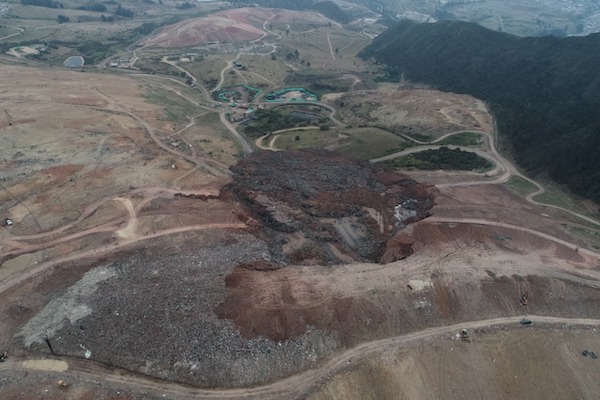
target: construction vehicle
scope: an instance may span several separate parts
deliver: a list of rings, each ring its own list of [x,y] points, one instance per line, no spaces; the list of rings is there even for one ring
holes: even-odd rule
[[[594,352],[593,351],[583,350],[581,354],[585,357],[589,356],[593,359],[598,359],[598,355]]]
[[[68,388],[69,384],[65,381],[62,379],[61,379],[57,381],[58,386],[62,388]]]
[[[522,306],[527,306],[528,304],[528,291],[524,291],[526,292],[520,297],[519,301]]]

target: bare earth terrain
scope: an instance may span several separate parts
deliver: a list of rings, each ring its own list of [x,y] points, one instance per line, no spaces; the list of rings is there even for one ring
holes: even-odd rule
[[[339,110],[337,115],[348,123],[356,125],[367,124],[386,128],[392,131],[407,134],[417,134],[429,136],[433,139],[449,132],[468,129],[489,132],[493,131],[493,124],[488,111],[484,103],[468,95],[461,95],[417,88],[412,88],[389,84],[382,85],[376,90],[362,90],[343,94],[328,95],[324,96],[324,100],[331,100]]]
[[[212,42],[233,43],[256,41],[268,35],[264,30],[266,24],[275,25],[285,25],[291,22],[306,24],[317,23],[322,24],[326,19],[319,14],[312,12],[301,12],[277,9],[249,8],[251,9],[233,9],[212,14],[206,17],[185,20],[181,22],[167,27],[144,41],[143,45],[149,47],[159,47],[168,48],[189,47],[208,44]]]
[[[545,188],[523,176],[496,148],[497,134],[493,117],[482,102],[469,96],[443,93],[406,83],[377,85],[361,73],[350,48],[369,37],[364,31],[332,24],[318,14],[253,8],[228,10],[165,27],[142,41],[140,47],[186,47],[220,40],[242,45],[269,37],[278,73],[259,69],[268,53],[252,55],[251,71],[234,65],[249,52],[212,53],[210,67],[156,57],[179,76],[148,75],[130,67],[127,74],[16,66],[0,65],[0,355],[7,350],[8,358],[0,364],[0,391],[6,399],[434,399],[597,399],[600,362],[591,353],[600,354],[600,257],[593,234],[585,238],[580,232],[600,233],[595,218],[533,200]],[[261,132],[255,148],[243,132],[244,125],[228,118],[230,106],[217,104],[210,94],[231,83],[263,82],[266,92],[282,87],[284,77],[297,79],[311,60],[350,85],[344,93],[331,93],[310,104],[329,125],[322,132],[344,138],[344,131],[359,126],[352,145],[369,147],[370,161],[324,151],[317,136],[310,150],[276,151],[280,133]],[[488,171],[395,171],[380,163],[441,146],[444,140],[457,139],[466,132],[478,137],[476,145],[451,144],[452,148],[475,153],[494,164]],[[392,135],[403,148],[379,148],[367,139],[376,133]],[[525,195],[509,189],[507,183],[516,176],[532,189]],[[292,46],[319,37],[295,61]],[[306,142],[309,136],[293,127],[294,142]],[[211,68],[211,85],[205,83],[201,68]],[[327,76],[311,77],[309,84],[321,85]],[[271,106],[258,98],[255,108]]]

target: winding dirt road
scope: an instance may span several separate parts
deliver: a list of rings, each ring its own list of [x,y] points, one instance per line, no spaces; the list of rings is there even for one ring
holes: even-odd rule
[[[459,218],[439,217],[434,215],[427,218],[428,223],[429,222],[465,224],[470,224],[494,226],[501,227],[523,232],[529,233],[565,246],[582,254],[597,258],[600,262],[600,253],[595,252],[578,246],[570,242],[563,240],[551,235],[538,231],[532,229],[519,226],[491,220],[472,218]]]
[[[19,31],[2,37],[0,37],[0,41],[3,40],[8,39],[21,34],[25,31],[25,29],[18,27],[17,28],[15,28]]]
[[[235,128],[227,119],[224,112],[219,113],[220,120],[224,126],[228,129],[241,145],[243,151],[245,155],[250,154],[254,150],[250,144],[247,141]]]
[[[110,253],[140,241],[177,233],[213,229],[244,229],[247,225],[240,223],[219,223],[181,226],[145,234],[136,233],[137,215],[143,205],[159,197],[172,197],[176,195],[210,197],[218,197],[219,191],[215,189],[200,188],[195,190],[179,190],[159,187],[136,189],[120,194],[110,195],[87,206],[77,219],[56,229],[29,235],[10,235],[9,231],[3,229],[4,236],[1,250],[0,259],[4,260],[56,246],[91,235],[104,232],[113,232],[119,242],[73,253],[34,266],[16,277],[10,278],[0,283],[0,294],[59,264]],[[154,128],[146,121],[137,115],[118,105],[114,99],[98,90],[94,90],[108,101],[108,105],[104,107],[81,105],[76,106],[125,115],[137,121],[156,144],[163,149],[179,158],[192,162],[197,167],[201,165],[215,176],[226,176],[229,171],[229,165],[207,157],[201,157],[191,148],[191,154],[184,153],[165,144],[156,135]],[[74,232],[78,225],[108,202],[113,200],[122,203],[127,213],[127,217],[117,217],[100,225]],[[130,198],[142,196],[146,197],[134,207]],[[202,106],[178,91],[173,89],[180,96],[195,105]],[[186,129],[195,123],[195,118],[192,118]],[[191,172],[186,172],[177,179],[187,176]],[[65,236],[68,231],[73,231]]]
[[[483,185],[505,183],[513,176],[520,178],[530,183],[536,187],[536,190],[525,197],[528,202],[539,206],[548,207],[568,213],[578,218],[594,224],[600,226],[600,221],[568,209],[558,206],[537,201],[533,198],[546,192],[542,185],[519,172],[517,168],[497,151],[496,145],[497,131],[496,123],[494,120],[494,130],[492,134],[483,131],[471,130],[461,130],[448,133],[430,142],[425,142],[417,140],[402,134],[404,138],[422,146],[411,148],[382,157],[370,160],[371,162],[375,163],[430,149],[442,147],[433,145],[451,136],[463,133],[470,132],[478,133],[483,135],[487,138],[491,155],[479,150],[466,147],[447,145],[445,146],[449,148],[459,148],[464,151],[472,152],[493,162],[503,173],[495,178],[491,179],[476,181],[449,183],[444,183],[436,185],[438,188],[442,189],[446,187]]]
[[[205,389],[149,378],[145,376],[107,368],[85,360],[65,359],[69,367],[68,372],[97,381],[101,381],[116,387],[124,387],[134,391],[155,393],[173,399],[203,399],[210,400],[245,399],[265,400],[276,399],[302,399],[310,390],[348,366],[375,352],[392,351],[397,348],[411,343],[444,335],[454,335],[462,329],[472,329],[497,326],[511,326],[518,327],[522,317],[511,316],[484,320],[471,321],[453,325],[432,327],[420,331],[385,339],[363,343],[331,358],[316,368],[277,381],[273,383],[252,388],[226,389]],[[558,325],[600,326],[600,319],[568,318],[534,315],[527,315],[535,324]],[[34,363],[25,364],[19,359],[10,359],[10,361],[0,365],[0,371],[4,369],[26,369],[26,366]]]
[[[238,53],[236,57],[234,59],[226,61],[226,66],[221,70],[220,75],[220,79],[216,87],[211,90],[210,93],[213,93],[217,91],[221,88],[223,84],[225,79],[225,72],[233,68],[235,62],[238,60],[242,53]]]
[[[151,392],[179,399],[292,399],[303,398],[310,390],[356,361],[376,352],[383,352],[418,341],[458,332],[462,329],[470,329],[492,326],[517,326],[520,317],[500,317],[492,319],[465,322],[460,324],[433,327],[399,336],[363,343],[342,353],[336,354],[317,367],[263,386],[251,388],[221,389],[203,389],[155,379],[141,375],[105,367],[88,360],[68,359],[69,373],[142,392]],[[162,188],[144,188],[117,195],[108,196],[86,207],[76,220],[54,230],[31,235],[11,236],[8,239],[13,249],[11,255],[27,253],[100,232],[114,232],[118,238],[118,242],[75,253],[40,264],[18,276],[0,283],[0,294],[62,263],[94,257],[112,252],[141,241],[183,232],[216,229],[244,229],[248,226],[243,223],[219,223],[183,226],[141,235],[136,233],[136,223],[141,204],[135,206],[128,197],[139,193],[147,196],[141,203],[146,203],[156,197],[182,195],[217,196],[219,191],[201,189],[194,191],[184,191]],[[476,132],[486,136],[489,144],[490,152],[458,146],[446,146],[476,153],[497,165],[498,173],[493,179],[437,185],[442,189],[446,187],[503,183],[515,175],[535,185],[537,190],[525,197],[530,203],[560,210],[599,225],[599,221],[561,207],[537,202],[534,197],[544,192],[544,188],[538,183],[522,175],[513,164],[499,154],[495,144],[497,131],[495,125],[493,133],[470,130],[451,132],[430,142],[423,142],[407,137],[419,146],[370,161],[379,162],[417,152],[441,147],[437,143],[448,137],[465,132]],[[188,154],[175,149],[162,142],[157,136],[153,127],[137,115],[115,104],[113,99],[110,108],[95,108],[101,110],[121,113],[129,116],[139,123],[157,145],[175,156],[189,161],[197,165],[201,163],[215,175],[222,176],[228,169],[228,165],[206,157],[199,157],[196,153]],[[600,259],[600,254],[547,234],[524,227],[475,218],[448,218],[432,216],[427,221],[435,223],[477,224],[503,227],[533,234],[565,246],[588,256]],[[101,225],[40,243],[26,243],[65,233],[79,224],[103,205],[112,200],[121,202],[127,212],[126,216],[117,218]],[[210,93],[220,89],[224,82],[226,73],[240,57],[240,52],[234,60],[229,60],[221,71],[218,85],[209,92],[194,76],[165,57],[162,61],[185,73],[198,88],[207,102],[212,102]],[[600,319],[576,319],[530,315],[535,324],[600,326]],[[224,111],[219,113],[220,120],[241,145],[245,155],[251,153],[254,149],[227,119]],[[331,111],[330,117],[333,123],[341,127],[346,126],[335,118],[336,109],[330,105],[318,102],[295,102],[294,104],[318,105]],[[0,370],[26,368],[18,359],[10,359],[5,363],[0,363]],[[255,142],[258,147],[274,150],[275,135],[267,146],[263,146],[264,136]],[[597,281],[580,278],[582,283],[594,287],[600,287]],[[266,29],[267,22],[273,18],[275,14],[263,22],[265,33],[281,36]],[[206,108],[179,92],[180,96],[196,106]],[[336,60],[329,35],[327,39],[332,59]],[[19,34],[19,31],[0,40]],[[196,123],[193,117],[190,124]]]

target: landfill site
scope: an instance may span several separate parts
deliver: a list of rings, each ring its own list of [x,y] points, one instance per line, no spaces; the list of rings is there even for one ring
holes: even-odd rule
[[[585,202],[576,210],[544,202],[545,186],[523,175],[503,150],[494,119],[485,102],[464,94],[442,93],[431,88],[402,82],[378,84],[362,71],[339,72],[348,65],[359,70],[358,59],[347,50],[355,40],[368,40],[368,30],[343,26],[311,11],[299,24],[298,13],[249,6],[155,29],[131,48],[131,65],[144,60],[144,46],[170,49],[151,58],[172,73],[156,74],[121,68],[86,69],[0,63],[0,117],[0,392],[3,400],[301,399],[318,400],[598,399],[600,391],[600,230],[595,203]],[[252,43],[275,50],[286,39],[314,43],[313,63],[348,80],[348,91],[316,95],[297,82],[286,83],[247,62],[270,62],[286,73],[287,68],[307,68],[298,62],[256,55],[212,54],[202,65],[211,81],[165,54],[187,54],[182,48],[226,40],[234,44]],[[484,170],[396,168],[394,161],[443,147],[483,158],[492,166]],[[232,117],[243,101],[244,123],[256,122],[246,111],[280,111],[279,119],[313,111],[322,126],[295,126],[246,138],[245,126]],[[363,147],[369,155],[361,158],[342,151]],[[377,134],[390,140],[387,147],[370,138]],[[290,149],[276,148],[287,135]],[[324,145],[325,134],[335,145]]]

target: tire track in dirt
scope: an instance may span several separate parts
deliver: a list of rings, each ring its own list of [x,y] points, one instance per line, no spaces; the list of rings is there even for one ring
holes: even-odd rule
[[[134,196],[142,194],[149,195],[154,195],[157,197],[163,197],[166,193],[172,197],[177,195],[188,196],[199,196],[215,198],[219,196],[219,190],[215,189],[180,190],[176,189],[157,187],[151,187],[147,188],[141,188],[132,190],[121,194],[117,194],[116,196]],[[110,195],[87,206],[80,216],[74,221],[59,228],[52,230],[30,235],[25,235],[11,236],[9,240],[19,241],[23,241],[40,239],[49,236],[54,236],[72,228],[79,223],[92,214],[105,203],[114,199],[115,195]]]
[[[17,27],[16,29],[20,30],[19,31],[2,37],[0,37],[0,41],[3,40],[8,39],[15,36],[22,34],[25,30],[24,28]]]
[[[42,273],[59,264],[95,257],[113,252],[119,249],[141,241],[174,234],[195,231],[218,229],[244,229],[248,226],[243,223],[211,223],[213,224],[190,225],[182,227],[166,229],[156,232],[146,234],[142,236],[138,236],[130,237],[113,244],[102,246],[89,250],[83,252],[75,253],[43,263],[35,267],[18,276],[0,283],[0,294]]]
[[[600,221],[568,209],[558,206],[541,202],[534,200],[535,197],[546,192],[542,185],[532,179],[527,177],[518,171],[516,167],[510,162],[499,154],[496,147],[497,129],[496,121],[494,119],[494,129],[492,134],[484,131],[472,130],[461,130],[448,133],[430,142],[425,142],[417,140],[405,135],[401,135],[406,139],[425,147],[416,148],[412,152],[424,151],[430,146],[451,136],[463,133],[470,132],[478,133],[486,136],[493,158],[484,157],[498,165],[505,171],[502,175],[491,180],[487,180],[467,182],[461,182],[435,185],[441,189],[447,187],[484,185],[505,183],[513,176],[518,177],[530,183],[535,186],[537,190],[527,195],[525,199],[532,204],[544,207],[548,207],[568,213],[576,217],[599,226],[600,226]],[[402,151],[390,155],[369,160],[374,163],[388,160],[408,154]],[[482,156],[481,152],[474,149],[461,147],[461,150],[473,152]]]
[[[532,234],[565,246],[581,254],[585,254],[596,259],[600,262],[600,254],[595,252],[578,246],[570,242],[560,239],[548,234],[531,229],[515,225],[482,219],[470,218],[456,218],[440,217],[433,215],[435,216],[428,217],[427,221],[433,223],[455,223],[470,224],[494,226],[511,229]]]
[[[112,386],[123,386],[133,391],[150,392],[178,399],[204,399],[208,400],[247,399],[265,400],[276,399],[303,399],[311,390],[350,365],[376,352],[384,352],[418,341],[458,332],[462,329],[474,329],[487,327],[518,326],[522,317],[515,316],[463,322],[459,324],[433,327],[403,335],[364,343],[337,355],[325,362],[320,366],[277,381],[273,383],[251,388],[221,389],[206,389],[164,381],[95,363],[91,361],[68,359],[69,368],[68,372],[90,379],[104,382]],[[527,316],[536,324],[563,325],[600,326],[600,319],[568,318],[534,315]],[[26,370],[26,366],[20,360],[16,359],[0,365],[0,370],[17,369]]]

